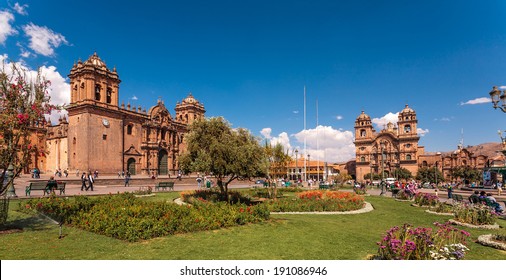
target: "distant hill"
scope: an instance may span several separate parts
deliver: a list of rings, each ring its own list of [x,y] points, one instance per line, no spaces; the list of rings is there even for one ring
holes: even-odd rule
[[[468,146],[464,147],[466,149],[471,152],[475,155],[484,155],[490,158],[493,158],[500,155],[502,153],[497,151],[502,150],[501,143],[491,142],[493,143],[485,143],[472,146]],[[455,151],[450,151],[446,152],[443,152],[443,154],[448,154],[453,152]]]

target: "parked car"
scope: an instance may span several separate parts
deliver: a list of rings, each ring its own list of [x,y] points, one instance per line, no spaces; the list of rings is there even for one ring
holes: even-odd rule
[[[254,183],[256,184],[260,184],[263,185],[265,182],[265,180],[258,180]]]

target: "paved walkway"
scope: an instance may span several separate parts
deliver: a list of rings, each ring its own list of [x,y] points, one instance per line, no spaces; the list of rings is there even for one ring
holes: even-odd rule
[[[100,176],[94,186],[94,191],[81,191],[81,185],[80,178],[72,174],[67,177],[57,178],[55,179],[67,182],[65,192],[66,196],[83,195],[100,195],[112,193],[133,192],[143,187],[154,187],[157,182],[162,181],[174,181],[174,191],[194,190],[198,189],[196,177],[185,177],[180,181],[173,178],[165,177],[160,177],[154,180],[146,175],[137,175],[133,176],[129,187],[124,187],[124,179],[120,178],[116,175],[112,176]],[[44,181],[48,181],[51,175],[47,174],[42,174],[40,179],[33,179],[30,175],[24,174],[15,180],[15,187],[16,193],[19,198],[26,198],[25,193],[25,188],[31,180]],[[231,183],[230,188],[247,188],[256,185],[251,181],[238,181],[236,180]],[[506,201],[506,190],[502,196],[497,196],[497,190],[486,189],[485,192],[491,192],[498,201]],[[466,200],[472,193],[472,191],[455,190],[454,193],[462,195]],[[439,191],[438,196],[441,201],[448,201],[447,192]],[[379,196],[381,191],[378,188],[368,189],[368,194],[372,195]],[[32,191],[31,197],[39,197],[43,196],[41,191]],[[419,191],[429,193],[435,193],[434,189],[419,189]],[[391,191],[384,194],[387,198],[391,196]],[[352,191],[350,188],[344,191]]]

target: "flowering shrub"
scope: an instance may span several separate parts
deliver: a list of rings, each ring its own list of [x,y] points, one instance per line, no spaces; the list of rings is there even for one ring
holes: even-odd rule
[[[439,197],[433,194],[418,192],[414,197],[414,201],[417,205],[422,206],[429,206],[433,207],[437,205],[439,201]]]
[[[296,198],[288,198],[265,202],[271,211],[280,212],[313,212],[336,211],[349,211],[361,209],[364,205],[364,199],[360,196],[349,192],[327,191],[324,192],[317,190],[315,191],[309,191],[298,194]]]
[[[449,225],[449,223],[444,224],[434,223],[439,228],[435,231],[431,228],[421,228],[423,227],[413,228],[411,225],[405,224],[401,227],[396,226],[390,229],[381,241],[377,243],[379,246],[377,258],[389,260],[428,260],[451,259],[463,259],[468,248],[465,246],[467,239],[470,235],[468,232],[456,229]]]
[[[62,217],[65,222],[89,231],[124,240],[131,241],[143,240],[167,235],[174,234],[216,229],[238,225],[263,221],[268,219],[270,213],[265,205],[249,206],[242,204],[231,205],[223,202],[217,203],[198,204],[191,207],[161,202],[148,202],[135,198],[133,194],[127,193],[116,195],[110,195],[93,199],[78,196],[75,200],[54,197],[28,200],[23,208],[37,210],[53,217]]]
[[[400,190],[397,194],[395,198],[401,200],[410,200],[413,198],[404,190]]]
[[[430,208],[432,212],[433,211],[439,213],[453,213],[453,206],[442,202],[437,202],[436,205]]]
[[[354,192],[359,195],[363,195],[367,194],[367,188],[363,187],[365,188],[359,187],[361,188],[353,188]]]
[[[244,196],[240,193],[236,191],[228,191],[228,200],[226,194],[216,189],[206,189],[204,190],[199,190],[182,192],[180,195],[182,200],[190,204],[193,204],[201,202],[224,202],[228,201],[231,204],[246,204],[251,205],[251,198]]]
[[[456,220],[460,222],[475,225],[493,225],[497,218],[497,214],[489,207],[485,205],[473,205],[460,203],[460,204],[454,206],[453,211]]]
[[[148,195],[152,193],[152,187],[150,186],[146,187],[140,187],[139,190],[135,191],[134,190],[134,194],[139,195]]]

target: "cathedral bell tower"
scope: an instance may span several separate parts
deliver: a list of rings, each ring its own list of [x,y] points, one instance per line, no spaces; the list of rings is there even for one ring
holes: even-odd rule
[[[205,111],[203,104],[194,98],[191,91],[188,96],[180,103],[178,102],[175,109],[176,113],[176,121],[186,124],[191,124],[196,120],[200,119],[204,117]]]
[[[417,120],[416,113],[411,107],[410,109],[408,105],[405,105],[405,108],[399,113],[398,117],[398,121],[397,123],[399,131],[398,130],[399,138],[401,139],[410,138],[414,138],[419,139],[419,137],[417,133]]]
[[[97,105],[118,107],[118,94],[120,81],[115,67],[112,71],[108,69],[105,63],[94,53],[84,62],[78,61],[78,63],[73,65],[69,75],[71,88],[71,105],[77,105],[83,103],[92,103]]]

